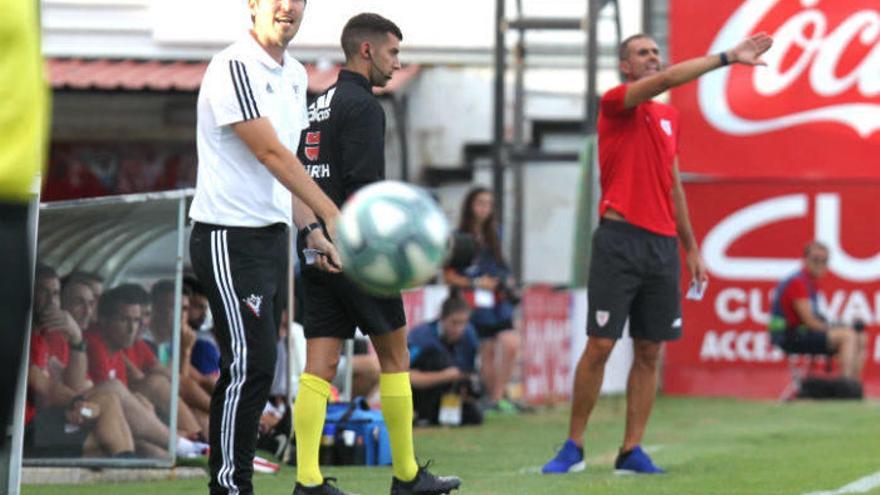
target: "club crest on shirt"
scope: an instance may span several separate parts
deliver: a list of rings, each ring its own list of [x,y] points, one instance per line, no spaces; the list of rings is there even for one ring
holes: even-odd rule
[[[272,88],[271,84],[267,83],[266,88],[266,92],[270,94],[271,94],[274,92]]]
[[[668,136],[672,136],[672,128],[671,121],[668,119],[661,119],[660,121],[660,125],[663,130]]]
[[[597,324],[600,328],[605,326],[608,322],[610,318],[610,312],[605,310],[597,310],[595,314]]]
[[[308,131],[305,140],[304,153],[310,161],[314,161],[318,159],[320,151],[320,147],[321,135],[320,131]]]
[[[257,318],[260,318],[260,310],[263,297],[262,295],[251,294],[251,295],[244,299],[243,301],[245,304]]]

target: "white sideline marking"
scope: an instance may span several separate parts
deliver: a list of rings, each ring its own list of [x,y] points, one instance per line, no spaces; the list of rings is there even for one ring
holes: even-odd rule
[[[836,490],[832,491],[828,491],[812,492],[804,495],[837,495],[859,493],[866,493],[879,486],[880,486],[880,471],[874,473],[859,479]]]

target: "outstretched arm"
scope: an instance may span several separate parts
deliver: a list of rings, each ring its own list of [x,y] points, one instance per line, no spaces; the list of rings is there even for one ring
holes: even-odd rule
[[[629,84],[624,101],[625,108],[632,108],[655,97],[668,90],[696,79],[706,73],[723,66],[721,56],[717,54],[713,54],[695,58],[673,65],[653,75],[642,78]],[[732,49],[725,52],[729,64],[737,63],[754,66],[767,64],[760,58],[772,45],[773,39],[765,33],[760,33],[747,38]]]

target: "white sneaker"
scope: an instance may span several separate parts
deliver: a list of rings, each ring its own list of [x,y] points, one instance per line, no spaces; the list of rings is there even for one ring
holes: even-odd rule
[[[196,441],[191,441],[183,437],[178,436],[177,440],[176,453],[178,457],[191,458],[202,456],[208,452],[209,445],[205,443]]]

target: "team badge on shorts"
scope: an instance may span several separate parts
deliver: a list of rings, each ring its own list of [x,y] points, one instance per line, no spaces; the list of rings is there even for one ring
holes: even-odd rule
[[[263,296],[261,295],[252,294],[243,300],[245,304],[257,318],[260,318],[260,309],[262,301]]]
[[[596,320],[599,327],[604,327],[608,322],[610,318],[610,312],[603,310],[597,310],[595,314]]]

